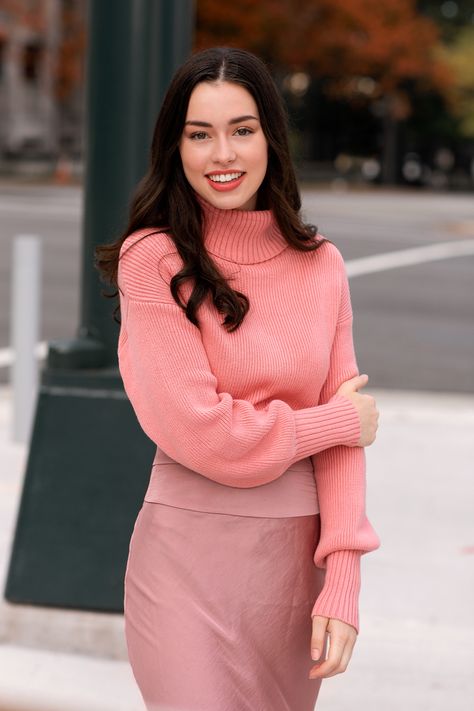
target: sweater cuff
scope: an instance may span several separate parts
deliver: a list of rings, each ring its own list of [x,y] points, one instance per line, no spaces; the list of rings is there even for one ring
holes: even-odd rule
[[[337,445],[356,446],[360,438],[361,428],[359,415],[355,406],[349,398],[336,393],[326,404],[294,411],[297,447],[296,449],[297,459],[301,459],[323,450]]]
[[[312,609],[311,617],[318,615],[330,618],[335,618],[353,626],[359,633],[359,624],[358,603],[361,583],[360,568],[360,563],[362,552],[357,550],[339,550],[328,555],[326,561],[326,573],[324,585]]]

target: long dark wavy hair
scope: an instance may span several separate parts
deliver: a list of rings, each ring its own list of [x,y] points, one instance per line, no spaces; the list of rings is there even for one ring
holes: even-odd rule
[[[170,288],[173,298],[193,324],[198,326],[196,310],[209,293],[217,310],[225,316],[223,326],[230,332],[239,327],[250,307],[247,295],[232,289],[204,247],[202,209],[183,171],[179,149],[179,144],[184,127],[191,93],[199,82],[232,82],[245,88],[256,102],[263,131],[268,143],[268,162],[266,174],[258,191],[256,209],[271,209],[282,233],[290,246],[301,251],[314,251],[327,239],[317,236],[317,227],[303,222],[300,215],[301,201],[289,149],[288,134],[288,114],[277,88],[264,62],[248,51],[229,47],[215,47],[195,53],[176,71],[166,94],[154,128],[148,170],[137,186],[130,203],[128,224],[124,232],[115,242],[96,246],[94,263],[102,281],[117,288],[113,294],[102,294],[109,298],[118,297],[117,275],[120,249],[127,236],[138,229],[155,228],[143,237],[165,230],[170,235],[183,262],[183,268],[171,278]],[[193,290],[186,305],[179,295],[180,284],[189,278],[194,280]],[[114,320],[120,323],[116,317],[120,304],[113,311]]]

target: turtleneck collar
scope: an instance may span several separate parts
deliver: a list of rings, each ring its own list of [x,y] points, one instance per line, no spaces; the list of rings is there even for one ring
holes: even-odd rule
[[[255,210],[221,209],[214,206],[196,193],[196,197],[202,208],[204,220],[203,226],[205,246],[209,253],[235,263],[242,264],[252,264],[265,261],[274,257],[288,247],[288,243],[281,233],[272,210]]]

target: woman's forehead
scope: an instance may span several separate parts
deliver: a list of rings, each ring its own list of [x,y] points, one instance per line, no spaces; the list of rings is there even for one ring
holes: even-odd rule
[[[225,123],[230,119],[240,115],[251,115],[258,119],[258,111],[255,100],[248,90],[242,86],[231,82],[201,82],[196,86],[191,94],[188,106],[186,120],[206,120],[206,116],[210,119]]]

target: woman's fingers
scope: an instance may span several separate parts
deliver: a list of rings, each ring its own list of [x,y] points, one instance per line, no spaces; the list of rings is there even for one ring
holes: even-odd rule
[[[340,667],[340,663],[343,655],[345,644],[341,639],[335,637],[334,634],[331,634],[328,655],[326,659],[321,662],[316,664],[310,672],[310,678],[325,678],[334,675],[343,671]]]
[[[355,642],[351,644],[350,642],[346,643],[340,663],[341,667],[341,672],[346,670],[352,655],[353,650]]]
[[[367,374],[360,374],[362,375],[355,376],[346,381],[339,386],[338,391],[342,393],[358,391],[359,389],[364,387],[368,383],[369,377]]]
[[[314,616],[312,619],[312,628],[311,651],[311,657],[314,661],[320,659],[325,649],[327,637],[326,633],[328,624],[330,620],[329,618],[321,616]]]
[[[357,635],[355,628],[339,620],[334,619],[330,619],[326,626],[330,639],[328,654],[327,658],[322,661],[317,663],[310,671],[309,678],[326,678],[344,672],[346,669],[350,660]],[[313,640],[314,638],[314,626],[316,625],[318,635],[323,622],[315,622],[317,615],[313,619]],[[327,618],[318,618],[321,620],[327,620]]]

